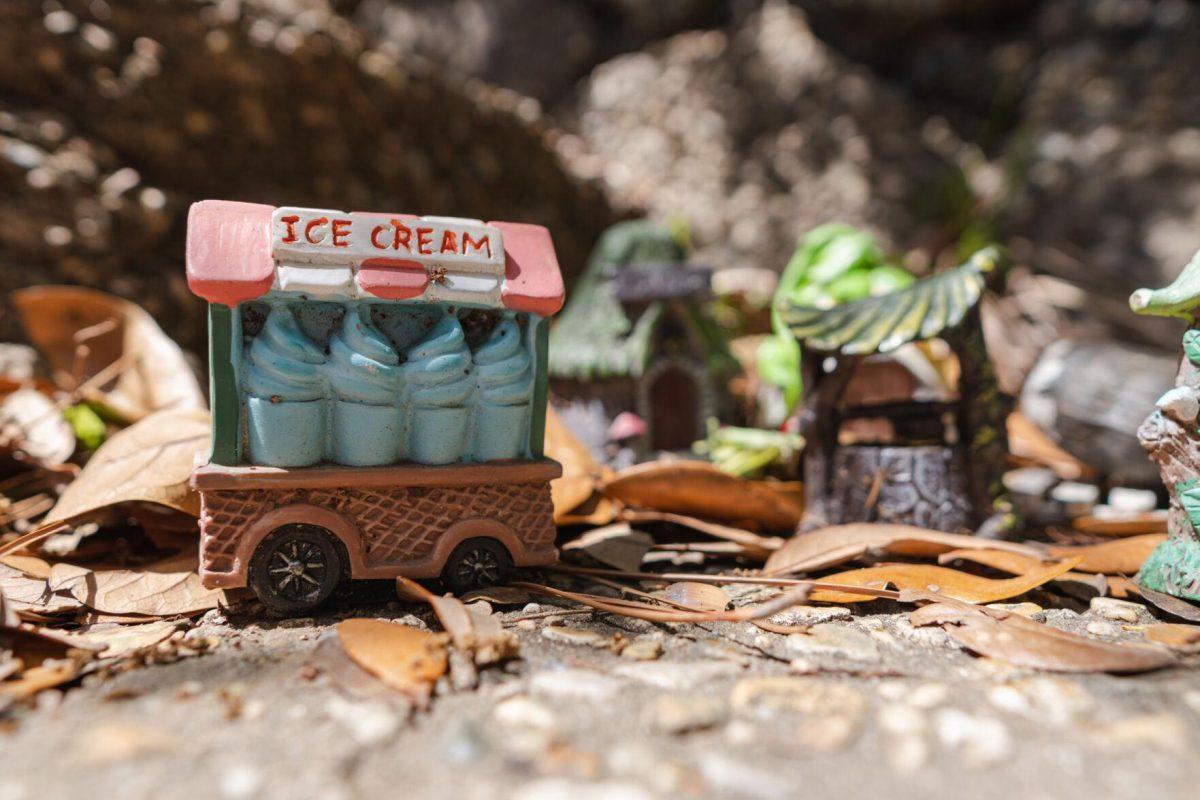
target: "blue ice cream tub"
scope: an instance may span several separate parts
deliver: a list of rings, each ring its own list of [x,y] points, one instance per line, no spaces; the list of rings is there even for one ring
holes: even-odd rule
[[[471,410],[466,407],[456,408],[414,408],[410,448],[410,457],[415,462],[428,465],[441,465],[453,463],[462,459],[465,452],[471,414]]]
[[[516,405],[514,406],[485,406],[477,409],[475,422],[474,459],[478,461],[489,461],[522,458],[525,454],[525,446],[527,439],[527,425],[530,405]]]
[[[322,400],[294,402],[284,401],[273,402],[269,398],[247,397],[248,446],[251,463],[277,467],[296,467],[309,466],[319,463],[324,456],[326,403]]]
[[[396,462],[402,457],[401,448],[402,417],[399,408],[392,406],[374,406],[342,400],[334,400],[331,407],[332,429],[331,460],[341,465],[358,467],[387,465]]]

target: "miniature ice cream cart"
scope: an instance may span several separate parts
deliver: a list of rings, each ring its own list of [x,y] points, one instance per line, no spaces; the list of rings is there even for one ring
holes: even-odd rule
[[[549,564],[556,559],[549,483],[562,469],[543,456],[548,318],[563,305],[563,285],[549,231],[536,225],[399,214],[356,213],[206,200],[192,206],[188,220],[187,271],[190,289],[209,303],[213,443],[208,461],[195,469],[191,480],[201,495],[201,575],[206,587],[251,587],[266,605],[281,612],[297,612],[317,607],[344,579],[439,578],[456,593],[504,580],[511,567]]]

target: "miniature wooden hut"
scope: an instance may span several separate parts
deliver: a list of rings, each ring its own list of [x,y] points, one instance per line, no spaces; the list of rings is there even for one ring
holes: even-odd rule
[[[1005,424],[1010,404],[1001,396],[984,342],[977,305],[990,276],[1002,274],[999,251],[988,247],[957,268],[924,278],[901,290],[826,309],[783,307],[780,312],[801,346],[805,394],[800,427],[807,441],[803,458],[806,510],[800,530],[860,521],[902,523],[948,531],[974,530],[996,515],[1007,516],[1001,480],[1007,448]],[[950,396],[932,398],[915,394],[895,370],[879,375],[881,357],[909,343],[944,341],[958,359],[958,378]],[[847,391],[870,370],[876,370],[874,398]]]
[[[634,413],[645,423],[643,432],[628,443],[638,452],[685,449],[704,436],[706,419],[717,415],[726,402],[722,385],[735,367],[722,334],[703,308],[710,295],[710,271],[686,264],[686,251],[666,227],[644,220],[619,223],[604,233],[550,336],[549,374],[552,403],[565,424],[598,455],[605,457],[607,444],[627,437],[611,425],[624,412]]]

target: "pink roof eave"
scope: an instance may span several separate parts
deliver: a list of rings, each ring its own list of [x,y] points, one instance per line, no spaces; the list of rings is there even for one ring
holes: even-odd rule
[[[274,206],[230,201],[206,200],[193,204],[189,212],[186,251],[186,268],[189,287],[193,293],[212,303],[231,306],[262,296],[270,290],[274,280],[275,264],[271,249],[271,223]],[[505,252],[505,278],[501,288],[501,301],[506,308],[549,317],[561,309],[566,295],[550,232],[542,226],[520,223],[492,221],[487,223],[502,231]],[[395,276],[388,276],[389,265],[383,259],[364,266],[368,275],[359,270],[359,285],[364,291],[384,299],[409,299],[418,295],[413,265],[397,263]]]

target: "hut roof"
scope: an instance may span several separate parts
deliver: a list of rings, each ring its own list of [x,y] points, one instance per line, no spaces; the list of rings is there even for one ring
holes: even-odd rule
[[[1153,290],[1145,288],[1139,289],[1130,296],[1130,306],[1134,312],[1143,315],[1177,317],[1190,321],[1194,318],[1200,306],[1200,252],[1197,252],[1173,282],[1164,288]]]
[[[866,355],[889,352],[909,342],[934,338],[959,324],[981,296],[988,274],[996,270],[1001,258],[1000,250],[990,247],[976,252],[967,262],[953,269],[926,277],[892,293],[871,297],[825,309],[801,307],[785,303],[780,309],[783,320],[803,347],[810,350],[849,355]]]
[[[667,301],[656,299],[634,304],[624,304],[616,276],[624,270],[636,269],[642,271],[682,269],[687,254],[666,227],[644,220],[636,220],[617,224],[604,233],[592,254],[581,278],[550,334],[549,373],[556,377],[582,380],[615,377],[640,377],[651,359],[655,331],[667,312]],[[724,353],[724,345],[719,334],[702,314],[689,312],[689,323],[695,324],[708,345]],[[637,308],[636,315],[631,315],[630,308]]]

